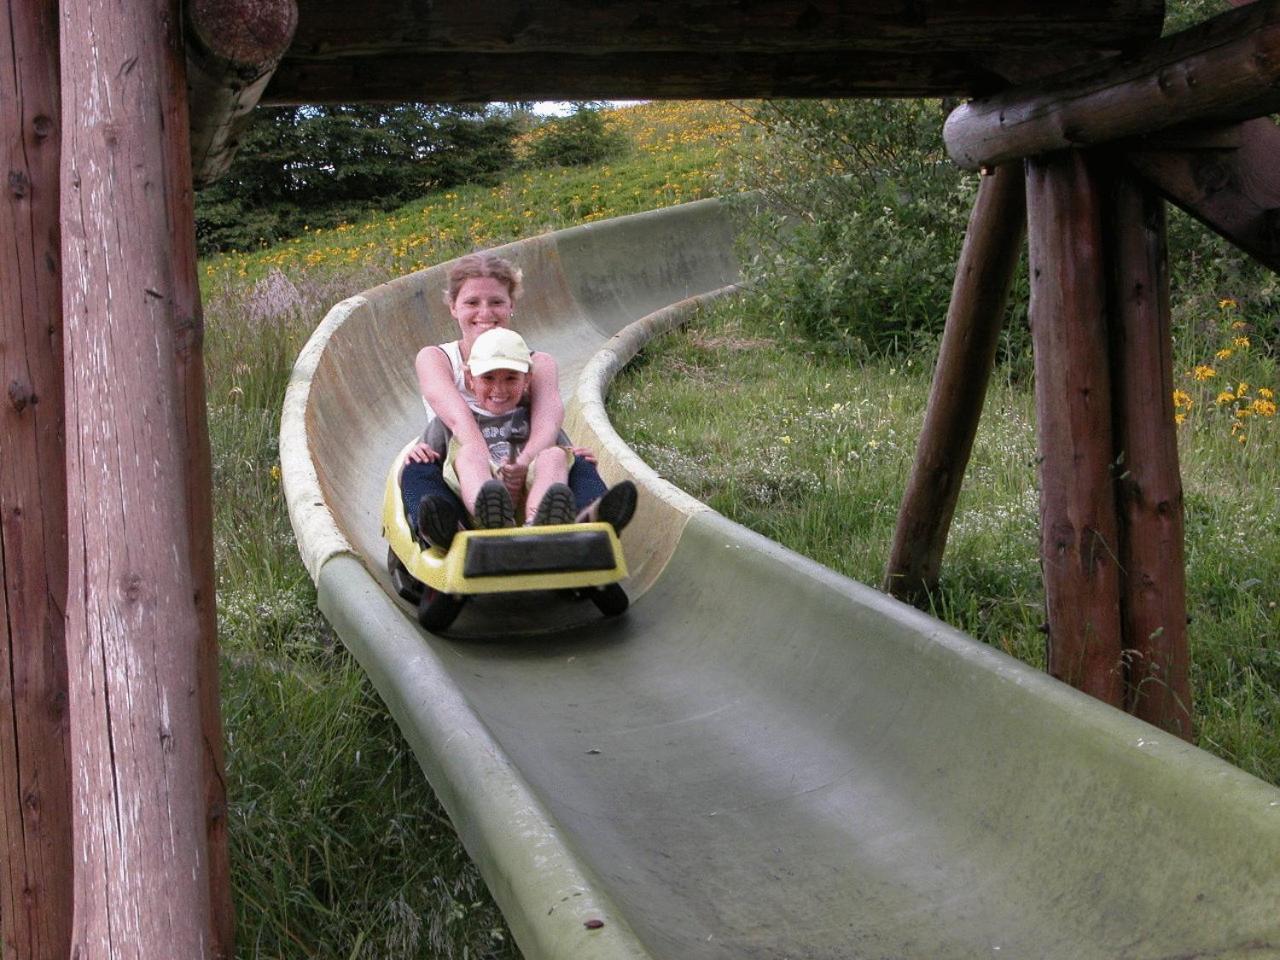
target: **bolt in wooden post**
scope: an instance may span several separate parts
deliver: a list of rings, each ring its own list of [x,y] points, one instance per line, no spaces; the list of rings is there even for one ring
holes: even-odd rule
[[[922,603],[937,585],[943,552],[976,432],[998,344],[1008,293],[1022,244],[1025,222],[1025,184],[1020,164],[998,168],[980,184],[957,269],[942,342],[913,468],[900,509],[884,583],[885,592],[912,603]]]
[[[1120,473],[1117,489],[1121,522],[1122,602],[1127,679],[1127,708],[1139,717],[1188,740],[1192,739],[1183,537],[1183,500],[1172,406],[1173,372],[1164,205],[1154,191],[1122,173],[1112,177],[1106,231],[1112,250],[1112,343],[1115,427]]]
[[[4,153],[4,197],[0,207],[0,467],[0,865],[0,956],[28,960],[63,960],[70,955],[72,912],[71,774],[68,749],[67,670],[63,613],[66,601],[67,569],[59,203],[59,85],[57,49],[57,3],[52,0],[7,0],[0,24],[0,129]]]
[[[1048,621],[1048,670],[1054,676],[1112,705],[1123,706],[1117,524],[1112,474],[1112,416],[1106,321],[1106,280],[1098,188],[1082,152],[1066,151],[1027,161],[1027,221],[1031,281],[1030,320],[1034,348],[1041,487],[1041,543]]]

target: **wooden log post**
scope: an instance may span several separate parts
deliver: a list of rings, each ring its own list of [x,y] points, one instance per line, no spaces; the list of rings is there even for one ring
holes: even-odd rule
[[[1121,524],[1122,604],[1127,683],[1126,708],[1141,718],[1186,739],[1192,739],[1189,655],[1186,619],[1183,503],[1172,400],[1173,376],[1167,257],[1163,200],[1128,174],[1111,177],[1106,232],[1112,251],[1111,315],[1115,434],[1119,472],[1117,491]]]
[[[1142,58],[1115,58],[960,106],[945,122],[944,136],[949,154],[958,164],[971,169],[1070,147],[1093,146],[1193,121],[1255,118],[1280,110],[1280,6],[1267,2],[1228,12],[1181,33],[1159,40]]]
[[[190,95],[192,167],[196,185],[205,185],[223,174],[230,166],[249,118],[293,37],[298,17],[296,0],[193,0],[184,4],[188,86]]]
[[[1280,272],[1280,173],[1274,159],[1280,155],[1280,130],[1270,118],[1259,118],[1234,125],[1198,130],[1178,128],[1159,138],[1153,137],[1117,145],[1117,151],[1128,164],[1170,200],[1271,269]]]
[[[194,245],[190,236],[190,153],[178,5],[170,0],[83,0],[62,9],[62,197],[70,583],[67,612],[75,857],[73,954],[84,957],[207,958],[220,948],[213,930],[202,771],[204,762],[198,651],[212,598],[203,561],[192,545],[194,498],[210,499],[208,479],[192,475],[207,456],[186,434],[204,421],[193,409],[191,372],[177,370],[174,360],[199,342],[199,316],[193,311]]]
[[[57,3],[52,0],[7,0],[0,28],[0,134],[3,138],[5,191],[0,214],[0,480],[0,748],[0,957],[29,960],[63,960],[70,955],[72,916],[71,774],[68,750],[67,673],[64,620],[67,574],[59,201],[59,100],[57,44]]]
[[[1111,385],[1108,366],[1106,278],[1098,187],[1082,152],[1067,151],[1027,161],[1027,219],[1031,287],[1030,320],[1034,351],[1041,487],[1041,543],[1048,625],[1047,666],[1050,674],[1114,706],[1124,706],[1117,525],[1112,473]]]
[[[947,318],[915,460],[900,510],[883,588],[896,597],[920,605],[936,587],[949,528],[972,447],[998,345],[1008,294],[1022,245],[1025,223],[1025,182],[1020,164],[1000,168],[982,179],[957,268]]]

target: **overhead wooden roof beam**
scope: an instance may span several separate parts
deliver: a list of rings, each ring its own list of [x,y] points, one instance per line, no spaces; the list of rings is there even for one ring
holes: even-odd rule
[[[1003,67],[1032,58],[1098,56],[1155,40],[1163,23],[1164,0],[1026,0],[980,3],[969,0],[752,0],[536,0],[367,0],[354,18],[348,0],[301,0],[298,34],[264,96],[263,103],[714,97],[975,94],[1004,87]]]
[[[257,105],[275,70],[292,41],[298,20],[297,0],[192,0],[184,5],[186,21],[184,27],[191,126],[191,149],[194,182],[198,187],[217,178],[229,167],[251,110]]]
[[[1197,120],[1244,120],[1280,111],[1280,4],[1268,0],[1218,16],[1185,32],[1162,39],[1138,59],[1119,57],[1040,82],[961,105],[948,118],[943,132],[949,154],[960,166],[973,169],[1066,148],[1097,145]]]

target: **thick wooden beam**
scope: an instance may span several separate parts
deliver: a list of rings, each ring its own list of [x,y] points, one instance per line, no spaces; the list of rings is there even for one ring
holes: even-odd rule
[[[1099,191],[1082,152],[1068,151],[1027,161],[1027,221],[1031,282],[1030,319],[1033,343],[1040,462],[1042,554],[1048,621],[1047,665],[1050,674],[1118,708],[1124,705],[1117,525],[1112,466],[1111,390],[1108,359],[1106,278]]]
[[[1002,167],[981,181],[957,269],[942,341],[916,457],[900,510],[883,589],[907,602],[922,603],[937,586],[943,552],[977,428],[999,340],[1009,290],[1021,250],[1025,224],[1025,181],[1020,164]]]
[[[1192,735],[1184,553],[1183,500],[1172,402],[1173,376],[1167,254],[1163,201],[1150,188],[1123,174],[1112,178],[1105,228],[1112,253],[1111,315],[1115,429],[1119,476],[1117,490],[1121,522],[1122,602],[1127,683],[1127,709],[1146,721],[1191,741]]]
[[[192,169],[197,186],[213,181],[229,168],[250,114],[292,40],[298,17],[296,0],[192,0],[184,5],[187,76],[190,102]]]
[[[1065,148],[1100,144],[1201,119],[1246,119],[1280,111],[1280,6],[1272,2],[1261,2],[1219,16],[1185,32],[1161,40],[1139,59],[1118,58],[960,106],[949,116],[943,132],[949,154],[960,166],[972,169]]]
[[[59,201],[58,4],[52,0],[5,0],[0,28],[0,130],[6,186],[0,212],[0,865],[0,956],[36,960],[63,960],[70,955],[72,920],[71,880],[73,867],[65,621],[67,574]]]
[[[185,287],[194,273],[194,247],[174,217],[190,218],[190,151],[178,4],[169,0],[82,0],[61,9],[63,289],[70,561],[67,621],[75,850],[73,957],[209,958],[218,947],[211,920],[198,662],[206,589],[192,559],[190,495],[202,485],[189,478],[188,417],[174,360],[192,334]]]
[[[354,53],[338,58],[285,56],[261,100],[264,105],[402,101],[449,102],[538,100],[663,99],[710,99],[869,96],[957,96],[992,91],[1006,86],[1003,77],[963,55],[815,49],[808,52],[767,53],[739,52],[693,53],[682,51],[600,53],[571,51],[474,54],[454,51],[399,53]]]
[[[963,0],[936,0],[923,9],[917,0],[848,3],[837,0],[704,0],[601,2],[594,0],[494,0],[480,5],[466,0],[370,0],[354,18],[350,4],[336,0],[300,0],[298,34],[263,98],[268,103],[540,98],[822,96],[895,93],[968,95],[1001,88],[1000,65],[1023,54],[1045,57],[1057,53],[1094,54],[1128,49],[1158,37],[1163,18],[1163,0],[1083,0],[1070,4],[1041,0],[985,5]]]
[[[1270,118],[1258,118],[1221,130],[1187,132],[1178,142],[1168,145],[1147,140],[1117,145],[1125,162],[1168,199],[1274,271],[1280,271],[1280,158],[1280,130]]]

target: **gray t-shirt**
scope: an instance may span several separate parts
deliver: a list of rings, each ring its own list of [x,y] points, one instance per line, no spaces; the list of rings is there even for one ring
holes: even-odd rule
[[[507,413],[499,414],[472,412],[488,447],[491,462],[499,465],[508,462],[521,452],[529,437],[530,429],[529,405],[525,401]],[[433,417],[428,424],[422,440],[443,456],[452,435],[450,430],[439,417]],[[557,440],[558,445],[569,446],[570,440],[562,429]]]

